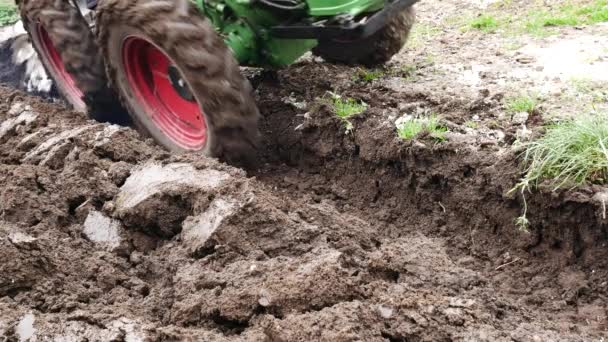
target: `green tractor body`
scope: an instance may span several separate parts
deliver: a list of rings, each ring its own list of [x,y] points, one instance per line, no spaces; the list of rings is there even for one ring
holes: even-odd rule
[[[385,8],[385,0],[308,0],[285,10],[260,6],[260,1],[252,0],[228,0],[224,1],[210,0],[195,0],[196,6],[211,20],[218,31],[224,36],[226,44],[230,47],[241,65],[269,67],[283,67],[289,65],[317,45],[319,39],[326,35],[330,36],[332,27],[321,26],[334,21],[334,26],[340,26],[344,30],[355,30],[355,28],[343,28],[352,25],[357,17],[365,14],[372,15],[383,10],[388,12],[395,9]],[[398,3],[402,6],[406,4],[412,4],[416,1],[395,1],[390,7]],[[318,27],[316,32],[310,28]]]
[[[288,66],[310,51],[329,62],[373,66],[385,63],[403,47],[414,21],[413,4],[419,0],[17,0],[25,27],[39,56],[63,97],[77,110],[88,113],[93,119],[118,123],[130,121],[135,128],[173,152],[196,152],[234,162],[253,156],[260,140],[258,126],[259,115],[251,85],[240,72],[239,65],[274,69]]]

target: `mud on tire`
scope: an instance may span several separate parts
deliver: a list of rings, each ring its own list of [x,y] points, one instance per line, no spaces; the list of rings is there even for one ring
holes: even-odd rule
[[[199,151],[208,156],[219,157],[230,162],[250,161],[259,139],[258,126],[259,113],[253,97],[253,92],[250,84],[240,73],[239,65],[226,45],[210,23],[189,0],[104,0],[98,9],[98,40],[107,63],[107,72],[112,83],[116,88],[124,105],[129,109],[135,124],[142,133],[149,135],[162,145],[170,150],[180,152],[186,150],[169,137],[153,122],[137,94],[130,85],[124,64],[123,45],[128,37],[140,37],[151,43],[165,54],[177,68],[199,106],[206,122],[207,136],[205,144]]]
[[[393,16],[385,27],[371,36],[361,40],[343,42],[335,40],[330,40],[320,41],[318,46],[313,51],[314,54],[321,57],[329,62],[338,63],[342,63],[351,65],[360,64],[370,67],[381,65],[387,62],[402,49],[408,39],[411,29],[415,22],[415,12],[413,6],[408,7],[408,8]]]
[[[113,91],[109,89],[103,61],[93,34],[79,10],[68,0],[17,0],[24,26],[47,72],[54,81],[59,92],[75,110],[86,113],[92,118],[98,121],[122,124],[129,124],[128,116],[119,104],[117,97]],[[43,27],[58,54],[65,69],[74,81],[75,85],[83,94],[82,98],[70,91],[69,87],[53,65],[44,49],[39,26]]]

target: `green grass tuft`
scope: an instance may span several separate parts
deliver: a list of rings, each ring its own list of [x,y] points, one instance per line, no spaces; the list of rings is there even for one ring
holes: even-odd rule
[[[370,82],[378,79],[384,76],[385,76],[385,72],[382,70],[371,70],[367,69],[359,68],[353,77],[354,82]]]
[[[524,95],[520,95],[522,96],[518,96],[507,98],[505,103],[508,111],[512,113],[526,112],[532,114],[536,109],[538,105],[537,100],[530,96]]]
[[[12,24],[18,21],[19,19],[17,8],[14,4],[0,3],[0,26],[4,26]]]
[[[397,130],[399,137],[405,140],[410,140],[414,139],[423,133],[427,133],[434,139],[438,141],[446,141],[445,133],[449,130],[441,124],[435,115],[433,115],[427,119],[414,119],[408,120],[398,125]]]
[[[492,16],[488,15],[482,15],[470,21],[469,26],[471,27],[488,33],[493,32],[498,28],[498,23],[496,19]]]
[[[347,119],[355,115],[359,114],[363,112],[367,109],[367,104],[356,100],[351,98],[343,99],[339,96],[333,96],[332,99],[334,110],[337,116],[342,119]]]
[[[522,144],[525,149],[524,162],[527,166],[526,173],[522,184],[528,185],[537,185],[539,181],[548,180],[557,189],[566,185],[576,186],[591,183],[606,183],[608,179],[608,115],[602,114],[600,115],[587,115],[563,121],[548,128],[546,133],[541,139]]]
[[[523,162],[526,168],[524,177],[510,192],[520,191],[524,202],[523,215],[517,219],[516,223],[521,229],[526,230],[528,225],[527,214],[528,209],[525,195],[526,191],[536,188],[543,182],[550,186],[555,190],[566,187],[574,187],[587,184],[608,184],[608,115],[604,113],[597,115],[587,115],[563,121],[548,128],[544,136],[537,140],[521,144],[524,149]]]
[[[419,134],[423,132],[425,126],[422,121],[416,119],[412,119],[400,125],[397,129],[399,137],[405,140],[411,140],[418,136]]]

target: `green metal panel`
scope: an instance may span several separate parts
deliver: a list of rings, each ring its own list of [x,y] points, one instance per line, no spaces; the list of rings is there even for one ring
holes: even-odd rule
[[[310,16],[332,16],[340,14],[346,14],[357,15],[365,12],[377,10],[382,8],[385,0],[307,0]]]
[[[269,28],[280,23],[284,18],[277,18],[273,12],[258,4],[253,4],[252,0],[192,0],[206,17],[208,17],[219,33],[223,36],[226,43],[231,49],[241,65],[272,67],[282,67],[291,64],[317,44],[316,40],[301,40],[277,39],[268,34]],[[294,11],[294,15],[309,16],[333,16],[343,14],[357,15],[363,13],[377,10],[383,8],[384,0],[307,0],[308,7],[306,11]]]
[[[317,45],[317,40],[276,39],[269,39],[264,46],[265,50],[263,54],[265,63],[257,64],[263,66],[265,65],[275,67],[285,67],[295,62],[299,58]]]

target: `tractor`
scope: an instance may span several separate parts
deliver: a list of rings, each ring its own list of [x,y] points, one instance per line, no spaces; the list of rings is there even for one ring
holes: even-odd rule
[[[309,51],[329,62],[373,66],[385,63],[404,46],[415,19],[413,6],[418,0],[17,0],[24,26],[38,55],[61,95],[75,110],[87,113],[94,120],[129,124],[172,152],[195,151],[209,156],[235,160],[250,157],[259,141],[258,120],[260,115],[254,100],[253,90],[248,80],[240,73],[240,65],[273,69],[289,66]]]

